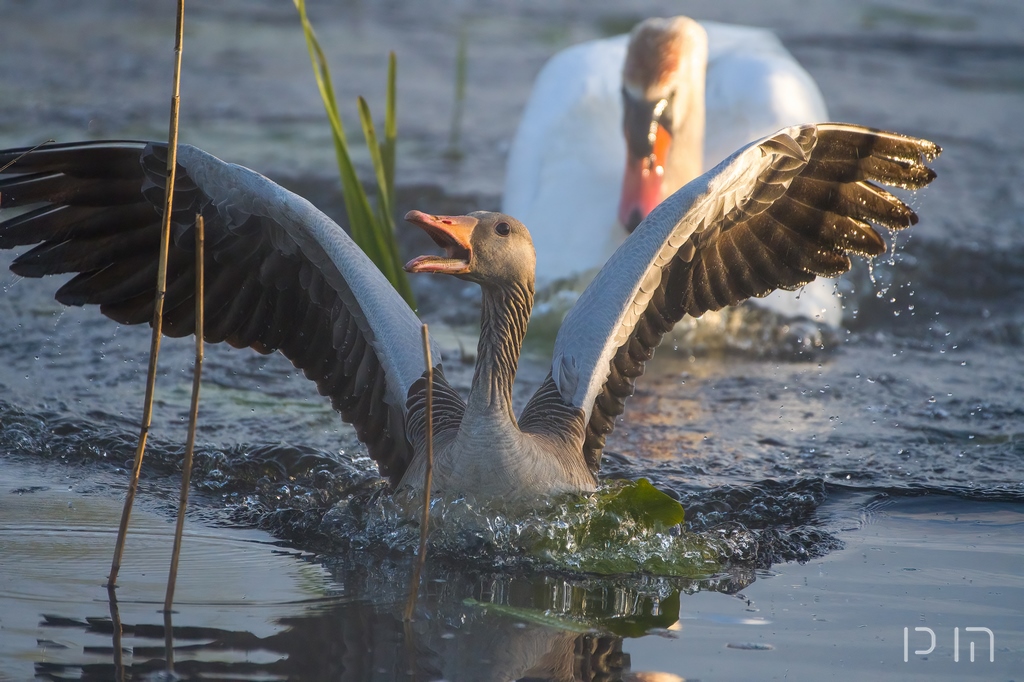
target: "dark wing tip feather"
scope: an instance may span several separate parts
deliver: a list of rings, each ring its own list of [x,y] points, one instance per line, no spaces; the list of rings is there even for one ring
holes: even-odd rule
[[[873,225],[899,230],[918,223],[918,215],[902,201],[874,182],[914,191],[930,183],[937,175],[924,163],[937,157],[942,148],[927,140],[845,124],[825,124],[797,129],[795,136],[782,132],[758,144],[763,154],[776,154],[743,204],[729,212],[719,225],[694,234],[676,259],[685,265],[687,284],[676,289],[684,301],[681,309],[693,316],[730,305],[750,296],[763,296],[776,288],[795,289],[818,276],[837,276],[851,268],[849,254],[872,257],[887,251],[885,241]]]
[[[940,155],[942,150],[940,146],[928,140],[883,130],[842,123],[825,123],[815,126],[819,141],[815,147],[833,158],[864,158],[873,156],[911,163],[920,163],[933,161]]]
[[[405,469],[412,454],[404,430],[405,413],[384,402],[388,384],[383,365],[362,334],[348,302],[359,298],[337,288],[320,268],[331,261],[326,255],[302,257],[290,230],[301,229],[272,218],[278,196],[267,198],[246,187],[216,161],[197,152],[185,157],[179,152],[163,323],[164,334],[180,337],[194,333],[195,266],[193,220],[200,211],[206,219],[206,340],[269,352],[279,348],[351,422],[373,456],[393,479]],[[0,151],[0,184],[3,206],[29,209],[0,222],[0,247],[33,246],[10,266],[15,273],[29,277],[75,273],[56,293],[57,300],[68,305],[97,304],[104,315],[122,324],[146,324],[152,320],[155,295],[154,286],[167,158],[166,144],[116,141],[77,143]],[[222,175],[200,187],[182,163],[205,164],[206,174]],[[319,249],[319,243],[310,238],[307,249]],[[231,186],[218,190],[217,181]]]
[[[918,223],[918,215],[901,200],[875,183],[916,191],[936,178],[935,172],[925,164],[940,155],[941,147],[927,140],[845,124],[830,123],[787,129],[758,143],[762,159],[771,156],[752,186],[726,188],[745,199],[721,215],[704,214],[688,216],[698,226],[662,269],[661,285],[626,341],[611,360],[609,376],[595,396],[584,440],[584,453],[588,462],[598,462],[606,439],[647,360],[665,332],[686,313],[695,317],[751,297],[763,297],[777,289],[797,289],[819,276],[836,276],[851,268],[850,254],[871,257],[886,252],[886,243],[874,225],[898,231]]]

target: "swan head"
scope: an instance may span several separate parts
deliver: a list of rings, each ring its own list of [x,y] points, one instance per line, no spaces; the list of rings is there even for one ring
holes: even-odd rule
[[[626,141],[627,157],[619,209],[619,222],[631,232],[659,202],[698,174],[702,163],[702,144],[704,132],[704,76],[707,60],[707,39],[705,30],[692,19],[680,16],[671,18],[651,18],[639,23],[631,33],[622,75],[623,131]]]
[[[425,231],[437,245],[445,249],[445,256],[422,255],[410,260],[405,267],[405,271],[448,274],[483,285],[512,286],[525,286],[532,290],[535,276],[536,256],[532,240],[526,227],[513,217],[501,213],[480,211],[461,216],[437,216],[414,210],[406,214],[405,220]]]

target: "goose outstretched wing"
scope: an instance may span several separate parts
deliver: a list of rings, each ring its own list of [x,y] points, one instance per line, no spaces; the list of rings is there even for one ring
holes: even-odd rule
[[[246,168],[225,163],[194,147],[180,145],[178,151],[163,329],[168,336],[185,336],[194,332],[194,221],[202,213],[205,225],[205,339],[268,353],[279,350],[309,377],[347,421],[351,422],[386,476],[397,482],[413,454],[406,436],[406,407],[410,389],[423,373],[419,319],[371,262],[339,226],[305,200]],[[152,317],[167,155],[165,144],[125,141],[57,144],[26,153],[23,149],[0,151],[0,169],[10,163],[0,178],[0,208],[28,208],[0,223],[0,248],[36,245],[13,261],[12,271],[26,277],[75,273],[56,293],[57,300],[68,305],[97,304],[104,315],[123,324],[148,323]]]
[[[685,315],[698,316],[780,288],[795,289],[819,276],[834,277],[851,268],[850,253],[870,257],[885,252],[886,244],[872,224],[897,231],[918,222],[915,212],[875,182],[911,190],[927,185],[936,175],[924,162],[937,157],[941,149],[932,142],[842,123],[790,127],[745,147],[705,174],[691,182],[658,206],[612,256],[567,315],[556,338],[551,375],[524,410],[519,423],[526,429],[566,428],[585,428],[583,454],[592,471],[598,468],[605,441],[645,365],[666,332]]]

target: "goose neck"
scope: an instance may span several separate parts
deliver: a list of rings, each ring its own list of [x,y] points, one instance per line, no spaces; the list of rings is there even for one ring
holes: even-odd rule
[[[516,284],[501,286],[483,286],[481,321],[481,331],[478,347],[478,354],[468,408],[469,412],[493,415],[516,422],[512,406],[512,390],[522,346],[532,308],[534,292],[532,284]]]

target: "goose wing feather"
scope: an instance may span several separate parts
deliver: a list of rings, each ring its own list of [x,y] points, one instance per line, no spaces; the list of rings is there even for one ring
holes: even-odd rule
[[[917,222],[915,212],[875,182],[908,189],[922,188],[936,176],[924,163],[938,155],[940,147],[928,141],[846,124],[822,124],[791,127],[748,145],[665,200],[618,249],[568,313],[556,338],[550,377],[523,411],[524,427],[552,430],[560,415],[586,425],[583,454],[592,471],[597,471],[605,440],[661,338],[685,315],[697,316],[752,297],[762,297],[776,289],[795,289],[819,276],[834,276],[850,268],[849,253],[869,257],[885,252],[885,242],[871,224],[899,230]]]
[[[419,320],[372,263],[339,226],[305,200],[249,169],[226,163],[192,146],[180,145],[164,310],[164,333],[181,337],[194,332],[194,221],[202,213],[206,228],[205,339],[264,352],[280,351],[317,384],[318,389],[356,430],[385,475],[398,482],[413,454],[405,432],[410,389],[423,374]],[[14,161],[0,178],[0,208],[28,207],[0,224],[0,248],[35,245],[12,263],[13,272],[30,278],[71,272],[75,275],[59,289],[55,298],[68,305],[97,304],[104,315],[124,324],[148,323],[152,316],[167,154],[167,145],[129,140],[52,145],[26,154],[24,149],[0,151],[0,168]]]

